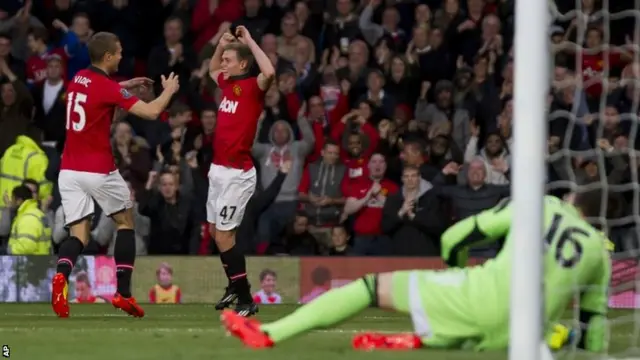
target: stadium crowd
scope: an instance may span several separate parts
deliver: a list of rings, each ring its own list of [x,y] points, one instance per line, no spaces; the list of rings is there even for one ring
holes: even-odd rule
[[[112,130],[114,158],[119,169],[129,183],[136,203],[137,250],[139,254],[211,254],[217,250],[208,234],[205,213],[207,181],[219,94],[208,74],[208,63],[222,34],[238,23],[247,27],[277,68],[277,80],[265,96],[265,107],[252,152],[259,175],[259,191],[253,197],[240,230],[255,240],[241,246],[251,254],[437,256],[440,234],[453,222],[491,207],[510,194],[510,176],[512,163],[513,88],[514,0],[55,0],[3,0],[0,4],[0,153],[4,154],[0,168],[1,248],[11,254],[50,254],[67,234],[55,184],[65,135],[66,112],[75,110],[65,99],[65,83],[90,63],[85,43],[94,32],[109,31],[119,35],[124,51],[118,78],[149,77],[158,85],[135,94],[147,101],[159,90],[161,74],[178,73],[182,86],[169,109],[158,121],[149,121],[118,111]],[[562,191],[569,184],[585,185],[598,182],[619,193],[628,210],[615,219],[608,219],[606,229],[619,250],[636,247],[639,215],[637,114],[640,95],[637,27],[632,16],[602,17],[597,0],[583,0],[574,15],[549,27],[553,61],[550,76],[552,85],[549,95],[548,181],[551,191]],[[115,226],[100,210],[93,218],[92,241],[85,253],[110,253],[113,249]],[[576,9],[575,1],[555,1],[561,14]],[[633,2],[611,2],[611,13],[629,10]],[[497,248],[478,249],[477,255],[492,256]]]

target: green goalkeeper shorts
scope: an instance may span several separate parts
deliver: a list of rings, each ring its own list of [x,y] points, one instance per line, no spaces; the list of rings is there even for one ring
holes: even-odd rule
[[[474,320],[474,316],[470,312],[470,299],[466,291],[467,276],[465,269],[448,269],[441,271],[431,271],[419,270],[394,272],[392,279],[392,298],[395,309],[400,312],[410,314],[415,333],[422,338],[423,343],[429,347],[448,348],[458,348],[470,341],[478,341],[483,336]]]

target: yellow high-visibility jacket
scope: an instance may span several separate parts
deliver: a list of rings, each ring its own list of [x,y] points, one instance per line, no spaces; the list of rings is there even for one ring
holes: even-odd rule
[[[32,179],[39,183],[39,192],[38,196],[40,200],[44,200],[50,196],[52,192],[52,183],[46,180],[45,174],[48,167],[48,159],[44,151],[30,138],[26,136],[18,136],[16,142],[6,150],[0,161],[0,208],[8,207],[4,200],[5,192],[11,199],[11,194],[14,188],[20,185],[26,179]]]
[[[51,254],[51,229],[45,214],[39,209],[37,200],[30,199],[23,202],[18,209],[17,214],[13,221],[8,244],[8,253],[12,255],[47,255]]]

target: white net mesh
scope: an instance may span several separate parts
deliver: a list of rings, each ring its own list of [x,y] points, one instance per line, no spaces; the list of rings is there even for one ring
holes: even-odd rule
[[[640,139],[638,135],[638,106],[640,102],[640,60],[638,46],[640,35],[640,0],[624,1],[604,0],[600,3],[593,0],[576,0],[572,5],[558,0],[549,4],[552,15],[551,35],[554,51],[552,59],[552,93],[555,97],[549,116],[549,186],[551,192],[566,190],[583,191],[597,186],[621,196],[624,207],[616,217],[607,218],[607,203],[603,206],[600,217],[589,220],[608,234],[615,247],[610,295],[609,347],[606,356],[582,354],[573,347],[558,356],[563,359],[606,358],[640,358],[640,280],[638,262],[640,231],[640,190],[638,175]],[[578,311],[574,311],[573,325],[578,324]]]

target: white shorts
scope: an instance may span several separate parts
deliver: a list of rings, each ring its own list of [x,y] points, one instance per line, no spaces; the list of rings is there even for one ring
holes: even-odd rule
[[[104,213],[109,216],[134,206],[130,198],[130,191],[128,186],[122,177],[118,170],[116,170],[108,174],[103,174],[69,170],[61,170],[58,179],[58,184],[61,197],[61,202],[65,219],[65,226],[92,215],[95,211],[94,204],[94,200],[96,201]]]
[[[241,169],[230,168],[214,164],[212,164],[208,173],[209,185],[207,203],[207,221],[212,224],[216,224],[216,229],[223,231],[229,231],[238,227],[242,220],[248,203],[252,195],[254,194],[257,181],[257,177],[255,168],[245,171]]]

